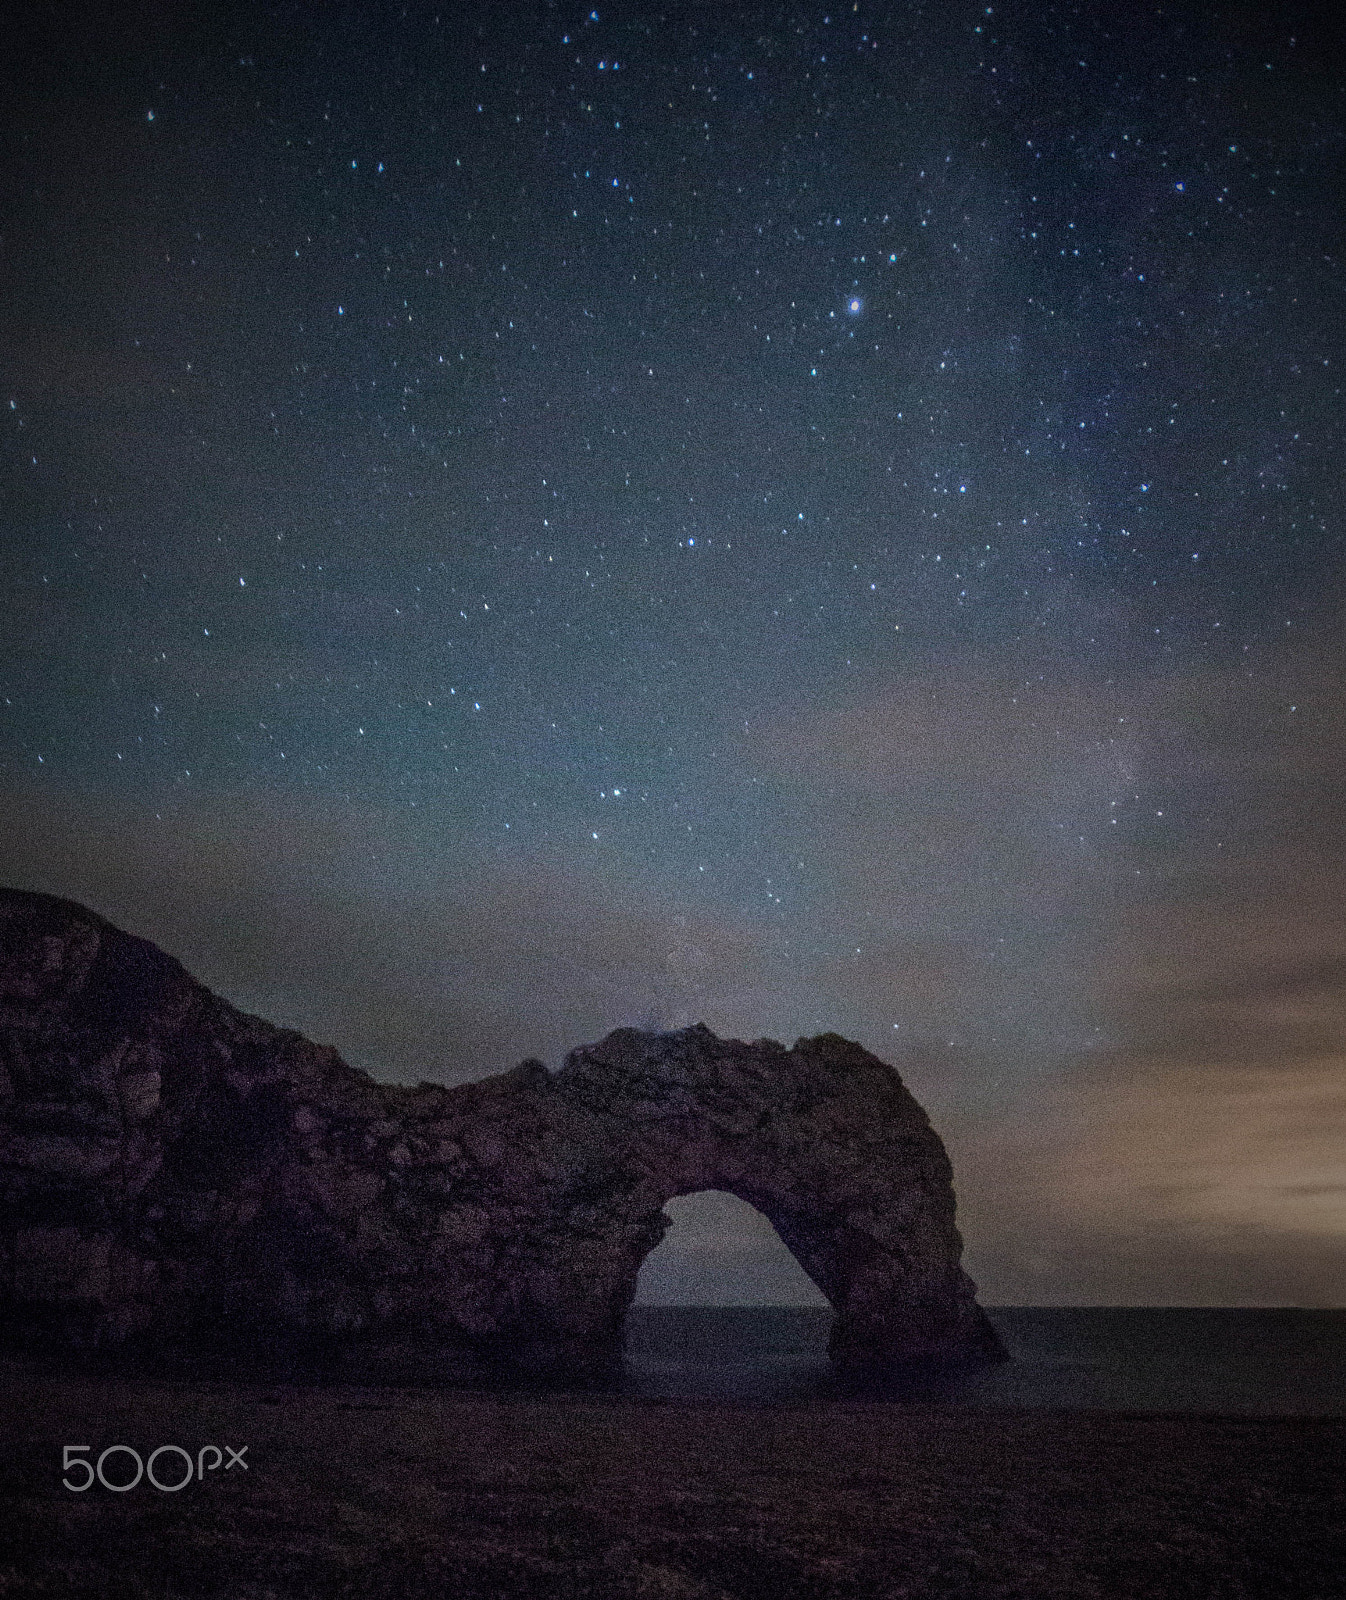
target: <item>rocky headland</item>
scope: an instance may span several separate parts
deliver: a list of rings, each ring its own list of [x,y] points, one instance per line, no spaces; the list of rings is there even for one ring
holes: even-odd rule
[[[364,1343],[410,1338],[531,1367],[598,1372],[620,1362],[623,1323],[641,1263],[668,1226],[662,1207],[675,1194],[726,1189],[760,1209],[835,1308],[831,1356],[850,1370],[922,1361],[997,1359],[1003,1352],[961,1266],[951,1168],[941,1140],[893,1068],[833,1033],[784,1045],[720,1039],[701,1025],[666,1034],[624,1029],[573,1051],[555,1074],[536,1061],[459,1087],[381,1085],[330,1049],[234,1009],[162,951],[68,900],[0,889],[0,1336],[20,1346],[185,1348],[224,1336],[256,1344],[282,1338]]]

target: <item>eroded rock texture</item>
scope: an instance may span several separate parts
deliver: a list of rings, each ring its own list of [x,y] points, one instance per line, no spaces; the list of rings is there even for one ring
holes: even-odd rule
[[[231,1008],[159,949],[66,900],[0,890],[0,1318],[9,1337],[89,1345],[134,1339],[181,1344],[224,1331],[375,1339],[410,1334],[531,1364],[594,1370],[616,1362],[639,1266],[668,1226],[662,1207],[672,1196],[712,1188],[731,1191],[762,1211],[834,1306],[833,1358],[847,1366],[998,1355],[998,1343],[960,1266],[950,1166],[940,1139],[893,1069],[835,1034],[782,1045],[721,1040],[701,1026],[666,1034],[623,1029],[572,1053],[556,1075],[535,1061],[460,1088],[384,1086],[346,1064],[336,1052]]]

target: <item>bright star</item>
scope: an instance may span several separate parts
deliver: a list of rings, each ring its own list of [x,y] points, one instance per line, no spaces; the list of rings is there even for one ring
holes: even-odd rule
[[[853,315],[858,315],[862,309],[863,303],[859,297],[853,297],[848,303],[848,311]]]

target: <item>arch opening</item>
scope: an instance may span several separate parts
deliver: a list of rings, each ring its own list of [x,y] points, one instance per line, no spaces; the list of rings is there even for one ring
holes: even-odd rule
[[[672,1223],[661,1242],[646,1256],[640,1266],[633,1306],[642,1307],[784,1307],[819,1310],[831,1308],[826,1296],[798,1262],[766,1215],[728,1190],[705,1189],[672,1197],[663,1208]]]

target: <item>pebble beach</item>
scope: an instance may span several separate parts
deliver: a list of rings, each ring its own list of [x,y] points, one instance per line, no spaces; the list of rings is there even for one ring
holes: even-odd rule
[[[1085,1597],[1114,1600],[1148,1597],[1341,1597],[1346,1590],[1346,1420],[960,1409],[855,1400],[775,1406],[646,1400],[587,1393],[481,1393],[448,1388],[86,1375],[12,1357],[0,1363],[0,1596],[111,1600],[194,1596],[233,1600],[336,1596],[450,1600],[635,1596],[647,1600],[838,1600],[865,1597]],[[119,1485],[162,1444],[153,1472],[176,1489],[63,1486],[63,1449],[79,1444],[67,1482],[115,1443],[132,1447],[104,1458],[104,1477]],[[228,1468],[214,1464],[211,1445],[247,1451]]]

